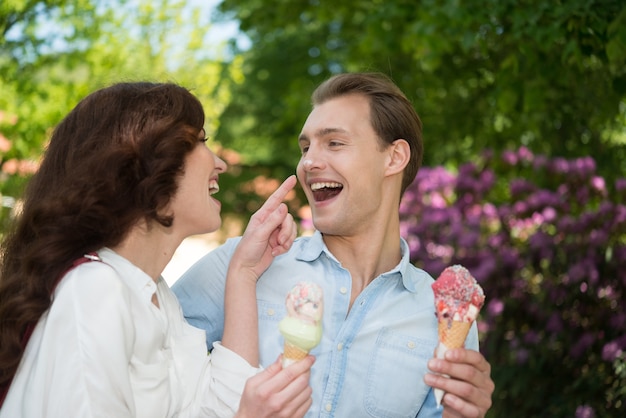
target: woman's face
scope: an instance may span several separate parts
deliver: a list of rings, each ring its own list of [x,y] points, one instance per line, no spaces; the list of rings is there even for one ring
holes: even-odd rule
[[[170,203],[168,212],[174,215],[173,228],[184,238],[188,236],[216,231],[221,225],[221,219],[220,215],[221,203],[211,196],[219,191],[218,175],[226,171],[227,166],[225,162],[215,155],[205,144],[204,131],[201,130],[197,146],[186,156],[183,174],[179,180],[178,189]]]

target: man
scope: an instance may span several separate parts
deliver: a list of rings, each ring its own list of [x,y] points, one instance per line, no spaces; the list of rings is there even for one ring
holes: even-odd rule
[[[442,409],[437,408],[432,387],[445,390],[443,416],[483,416],[490,406],[494,386],[490,376],[490,366],[479,352],[476,325],[472,327],[465,349],[452,350],[445,360],[432,360],[438,337],[431,284],[432,276],[410,264],[408,245],[400,236],[398,209],[403,192],[413,180],[421,163],[422,154],[421,121],[407,98],[387,77],[377,74],[339,74],[323,83],[312,93],[313,108],[303,127],[299,140],[302,156],[297,168],[297,175],[309,201],[316,233],[311,237],[298,238],[288,253],[278,257],[257,282],[261,365],[269,365],[282,350],[283,341],[277,324],[285,315],[284,299],[291,287],[301,280],[317,282],[324,291],[323,338],[312,352],[317,358],[312,370],[313,403],[307,417],[419,417],[442,416]],[[189,322],[206,330],[209,345],[221,338],[223,326],[222,304],[227,266],[237,242],[236,237],[202,258],[173,286]]]

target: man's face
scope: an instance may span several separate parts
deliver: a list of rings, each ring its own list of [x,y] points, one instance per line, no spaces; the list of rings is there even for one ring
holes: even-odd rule
[[[367,230],[371,223],[376,221],[375,214],[380,207],[382,186],[385,175],[385,163],[389,153],[380,150],[379,140],[370,123],[370,108],[367,99],[361,95],[352,94],[330,100],[314,108],[305,122],[299,140],[302,155],[297,168],[297,175],[310,204],[315,227],[323,233],[331,235],[352,235]]]

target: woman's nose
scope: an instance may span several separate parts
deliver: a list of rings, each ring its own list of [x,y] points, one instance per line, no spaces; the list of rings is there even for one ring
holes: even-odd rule
[[[215,154],[214,153],[215,167],[216,171],[220,172],[221,173],[226,171],[227,169],[227,165],[224,160],[223,160]]]

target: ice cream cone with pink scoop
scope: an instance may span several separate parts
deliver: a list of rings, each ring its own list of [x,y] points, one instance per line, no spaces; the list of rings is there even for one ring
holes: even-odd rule
[[[459,265],[455,265],[445,269],[432,285],[435,301],[435,311],[438,321],[438,329],[439,341],[435,353],[436,358],[444,358],[445,352],[449,349],[463,347],[471,326],[484,303],[485,296],[481,287],[467,269]],[[435,395],[438,407],[440,405],[444,394],[443,390],[435,389]]]
[[[293,363],[306,357],[311,350],[321,342],[322,328],[321,322],[323,311],[323,296],[321,288],[316,284],[308,282],[300,282],[289,291],[286,298],[286,305],[287,315],[279,322],[279,329],[284,338],[283,367]]]

